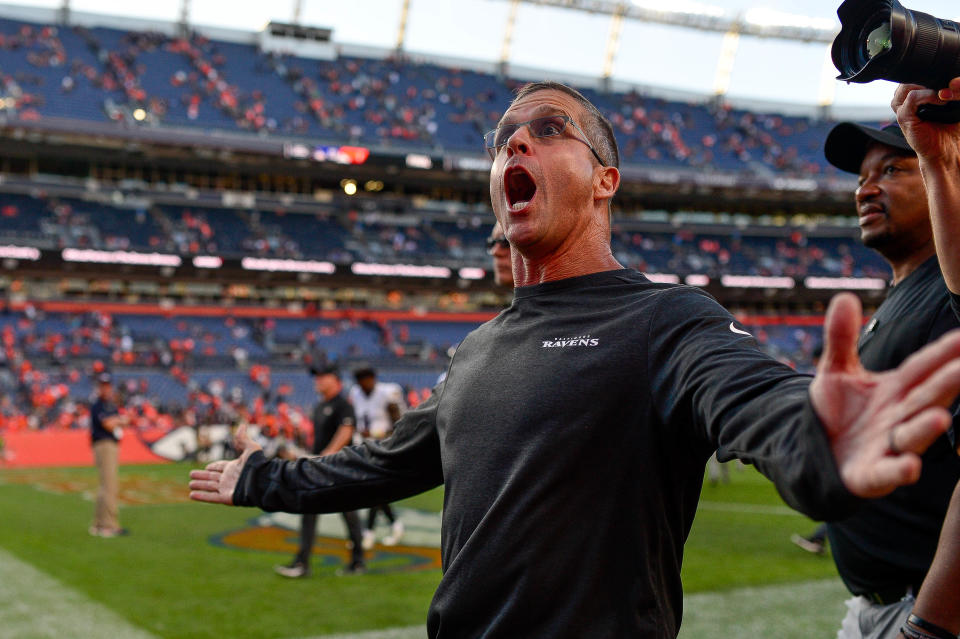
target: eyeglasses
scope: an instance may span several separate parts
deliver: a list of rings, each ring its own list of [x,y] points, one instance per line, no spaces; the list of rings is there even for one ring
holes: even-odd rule
[[[569,116],[559,114],[537,118],[526,122],[506,124],[484,134],[484,143],[491,158],[495,159],[500,149],[508,143],[511,138],[522,126],[526,125],[530,133],[536,138],[555,137],[563,134],[568,124],[572,125],[580,134],[583,138],[577,138],[589,147],[601,166],[607,166],[581,128]]]
[[[486,240],[486,247],[488,252],[492,253],[497,247],[505,249],[509,248],[509,241],[504,237],[499,237],[495,238],[491,237]]]

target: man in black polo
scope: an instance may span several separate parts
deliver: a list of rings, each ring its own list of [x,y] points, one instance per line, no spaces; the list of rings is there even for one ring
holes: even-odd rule
[[[917,156],[896,124],[880,130],[851,123],[840,123],[827,135],[825,157],[839,169],[860,175],[855,198],[863,244],[881,254],[893,270],[893,283],[887,297],[861,332],[858,351],[864,367],[874,372],[897,368],[907,357],[960,324],[951,306],[950,297],[936,254],[925,187]],[[839,573],[852,594],[839,638],[894,638],[911,609],[913,598],[929,569],[952,492],[960,476],[960,458],[954,452],[949,433],[934,443],[923,456],[922,476],[916,484],[901,487],[884,497],[865,503],[853,516],[828,524],[828,534]],[[954,432],[960,421],[954,418]]]
[[[327,367],[320,370],[310,369],[314,377],[316,390],[322,401],[315,407],[313,417],[314,439],[311,453],[318,456],[333,454],[351,442],[355,428],[355,417],[353,408],[342,395],[343,385],[336,367]],[[315,539],[318,514],[313,513],[302,514],[300,546],[290,565],[274,567],[277,573],[288,578],[297,578],[309,575],[311,553]],[[350,563],[339,574],[361,574],[365,572],[360,521],[356,511],[342,512],[352,545],[352,558]]]

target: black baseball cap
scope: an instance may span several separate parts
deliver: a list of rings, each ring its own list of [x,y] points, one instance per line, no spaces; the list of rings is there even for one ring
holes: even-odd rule
[[[891,124],[878,129],[850,122],[841,122],[834,127],[827,136],[824,149],[825,158],[834,166],[849,173],[859,174],[861,165],[870,144],[876,142],[902,151],[912,155],[916,154],[905,138],[903,133],[898,124]]]
[[[333,375],[339,378],[340,376],[339,370],[337,366],[333,365],[324,365],[326,366],[317,367],[311,366],[309,370],[310,374],[316,377],[328,374]]]

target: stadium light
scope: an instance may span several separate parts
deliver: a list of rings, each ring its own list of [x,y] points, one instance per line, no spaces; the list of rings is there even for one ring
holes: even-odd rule
[[[828,31],[833,29],[835,24],[833,20],[821,18],[814,18],[775,10],[763,7],[757,7],[748,10],[744,15],[744,21],[748,23],[763,27],[787,27]]]

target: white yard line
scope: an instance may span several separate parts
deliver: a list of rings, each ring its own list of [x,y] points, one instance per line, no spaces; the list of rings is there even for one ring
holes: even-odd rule
[[[744,588],[721,592],[697,593],[684,597],[684,618],[679,639],[724,639],[728,637],[775,637],[779,639],[807,639],[811,637],[832,636],[833,628],[838,628],[846,609],[843,603],[849,595],[837,578],[773,586]],[[426,639],[425,625],[355,633],[307,637],[301,639]]]
[[[400,627],[374,631],[355,633],[306,637],[301,639],[426,639],[427,635],[425,626],[410,626],[408,627]]]
[[[153,635],[131,624],[105,606],[93,601],[0,548],[0,635],[5,639],[59,639],[67,637],[74,639],[101,639],[105,637],[113,637],[127,639],[157,639]]]
[[[844,601],[850,596],[838,578],[771,586],[743,588],[722,592],[697,593],[684,597],[684,616],[679,639],[706,639],[736,637],[775,637],[779,639],[804,639],[834,636],[846,611]]]

